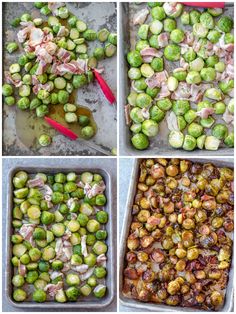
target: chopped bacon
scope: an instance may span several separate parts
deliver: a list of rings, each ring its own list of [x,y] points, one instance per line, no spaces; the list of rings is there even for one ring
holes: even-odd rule
[[[98,266],[106,267],[106,264],[107,258],[105,254],[102,254],[98,256],[96,261]]]
[[[147,47],[143,49],[140,52],[141,56],[144,57],[148,56],[157,57],[161,57],[163,54],[163,52],[159,50],[158,50],[155,48]]]
[[[68,263],[64,263],[64,265],[61,271],[63,272],[67,272],[71,269],[71,265],[68,261]]]
[[[231,124],[234,120],[234,115],[232,115],[229,111],[227,107],[226,110],[222,117],[224,121],[228,124]]]
[[[21,43],[25,42],[28,37],[29,36],[32,29],[35,28],[34,23],[30,21],[28,22],[21,22],[21,25],[25,27],[17,33],[17,37],[19,42]]]
[[[165,32],[164,32],[159,35],[158,36],[158,44],[160,48],[166,47],[168,45],[169,37],[169,33]]]
[[[56,52],[58,48],[58,46],[54,43],[50,41],[51,42],[48,42],[45,46],[46,51],[51,55],[54,55]]]
[[[177,122],[177,118],[174,112],[173,111],[169,113],[166,120],[167,122],[168,129],[171,131],[179,131],[178,123]]]
[[[72,61],[68,63],[64,63],[60,65],[57,66],[57,72],[61,74],[59,75],[64,75],[65,73],[80,74],[85,72],[85,65],[82,66],[82,64],[80,62],[73,60]],[[83,61],[85,61],[84,59]]]
[[[26,271],[26,266],[19,261],[18,267],[18,271],[19,275],[23,276],[24,277],[26,273],[27,269]]]
[[[21,80],[19,79],[13,79],[12,76],[9,71],[5,71],[4,73],[5,75],[6,82],[15,86],[15,87],[19,87],[23,84]]]
[[[63,288],[63,283],[64,282],[60,281],[56,284],[47,284],[45,288],[44,287],[44,291],[45,291],[52,297],[54,297],[59,290]]]
[[[38,64],[38,66],[35,74],[38,75],[39,75],[43,74],[47,66],[47,63],[45,61],[41,60],[40,60]]]
[[[81,281],[85,281],[86,280],[93,274],[95,267],[91,267],[93,268],[89,268],[85,273],[79,275]]]
[[[159,224],[161,220],[159,217],[151,216],[150,216],[147,221],[148,224],[155,226]]]
[[[201,201],[206,201],[215,199],[214,198],[214,197],[210,195],[205,194],[201,197]]]
[[[152,252],[151,256],[152,260],[157,263],[163,263],[165,258],[165,256],[162,250],[160,249],[156,249]]]
[[[84,192],[88,198],[91,198],[95,196],[104,192],[106,188],[106,186],[103,180],[102,180],[98,183],[100,184],[96,183],[92,186],[90,186],[87,182],[84,187]]]
[[[183,43],[180,44],[181,48],[181,54],[185,54],[189,49],[189,46],[187,44]]]
[[[37,57],[37,60],[42,61],[43,61],[47,64],[48,64],[52,63],[53,59],[52,57],[45,48],[38,46],[37,46],[35,50],[35,53]]]
[[[77,186],[81,188],[84,188],[84,183],[82,181],[78,181],[80,182],[77,182]]]
[[[125,111],[125,117],[126,125],[130,125],[131,121],[130,115],[130,111],[131,107],[130,104],[125,105],[125,106],[124,110],[125,109],[124,113]]]
[[[196,53],[197,52],[200,50],[201,46],[201,42],[198,42],[200,41],[196,39],[197,40],[194,40],[193,45],[193,49]]]
[[[141,112],[143,117],[146,119],[149,119],[150,117],[149,108],[142,108]]]
[[[53,15],[56,15],[57,13],[57,9],[59,9],[61,7],[65,6],[65,3],[63,2],[48,2],[48,7],[50,11],[51,11]]]
[[[196,113],[197,115],[198,116],[204,119],[208,118],[208,116],[213,114],[214,112],[214,108],[204,108],[202,109]]]
[[[167,78],[168,78],[168,74],[167,71],[163,70],[165,71],[154,73],[149,79],[148,77],[145,81],[149,88],[160,87],[161,87],[164,82],[166,82]]]
[[[191,94],[191,98],[189,100],[196,103],[200,101],[201,101],[202,98],[204,93],[208,88],[212,87],[211,84],[199,84],[201,85],[192,84],[191,87],[191,91],[190,89]]]
[[[63,62],[69,62],[69,61],[71,57],[70,52],[63,48],[60,48],[57,53],[57,55],[58,59],[62,61]]]
[[[135,25],[139,24],[140,25],[144,24],[145,21],[149,13],[149,11],[146,7],[145,9],[143,9],[139,11],[134,15],[133,20],[133,24]]]
[[[189,68],[189,64],[184,60],[185,59],[181,57],[180,60],[179,64],[181,68],[184,68],[182,69],[187,70]]]
[[[228,79],[234,79],[234,66],[230,64],[227,64],[226,68],[224,72],[226,75],[227,78],[228,76]]]
[[[44,186],[44,182],[42,178],[40,177],[38,177],[34,179],[28,181],[28,186],[29,188],[38,187],[42,187]]]
[[[156,99],[156,100],[165,98],[169,96],[170,96],[171,93],[170,92],[166,84],[163,84],[157,98]]]
[[[83,265],[79,265],[72,268],[81,274],[85,273],[88,269],[90,267],[86,264],[81,264]]]
[[[178,88],[171,94],[171,98],[175,100],[187,100],[190,96],[191,95],[190,86],[185,82],[181,82],[178,84]],[[181,67],[180,69],[182,69]]]
[[[194,36],[192,32],[188,31],[186,31],[185,34],[185,38],[183,42],[183,43],[188,45],[191,46],[193,45],[194,40]]]
[[[44,36],[44,32],[39,28],[33,27],[30,32],[29,38],[29,42],[27,43],[32,47],[34,47],[41,44],[43,41]]]
[[[151,63],[154,57],[152,56],[143,56],[142,58],[144,63]]]
[[[19,231],[20,235],[26,240],[29,241],[33,240],[32,239],[33,232],[35,228],[35,224],[23,224]]]
[[[85,235],[83,235],[81,239],[81,248],[82,254],[85,258],[86,257],[88,256],[87,246],[86,245],[86,240],[87,236]]]

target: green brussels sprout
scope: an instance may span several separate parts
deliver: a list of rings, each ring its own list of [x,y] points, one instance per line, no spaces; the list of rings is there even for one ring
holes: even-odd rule
[[[94,219],[90,219],[92,220],[89,220],[86,226],[87,230],[92,233],[98,231],[100,228],[100,223]]]
[[[65,225],[62,223],[56,223],[52,225],[51,230],[56,237],[61,237],[65,232]]]
[[[229,44],[234,43],[234,35],[230,33],[226,33],[224,37],[224,41],[226,45]]]
[[[138,124],[132,124],[130,128],[131,132],[135,133],[136,134],[141,132],[142,128],[142,124],[140,123],[136,123]]]
[[[127,98],[128,104],[132,105],[130,106],[135,106],[136,102],[136,99],[138,94],[136,92],[132,91],[131,92],[128,96]]]
[[[212,55],[214,56],[209,56],[206,61],[206,65],[209,67],[214,67],[219,61],[219,57],[216,55]]]
[[[85,75],[86,74],[82,74],[78,75],[74,75],[73,78],[72,83],[74,87],[74,88],[78,89],[76,88],[81,88],[83,86],[87,84],[87,79]],[[63,104],[67,103],[69,98],[69,93],[66,101],[64,99]],[[60,90],[59,93],[61,92]],[[63,90],[62,92],[64,92]]]
[[[93,252],[97,255],[105,254],[107,251],[107,246],[104,242],[100,241],[97,241],[92,248]]]
[[[231,114],[234,114],[234,99],[231,99],[228,104],[228,109]]]
[[[214,113],[217,114],[224,114],[224,113],[226,109],[226,105],[222,102],[218,102],[214,104]]]
[[[4,84],[2,87],[2,94],[5,96],[11,96],[13,93],[13,87],[9,84]]]
[[[109,32],[106,28],[101,29],[98,33],[97,36],[97,37],[100,42],[105,42],[107,40],[110,33]]]
[[[181,148],[183,144],[184,138],[184,137],[183,133],[182,133],[178,131],[171,131],[168,137],[169,144],[174,148]]]
[[[88,29],[83,32],[83,36],[86,40],[91,41],[93,41],[97,39],[97,35],[95,31],[91,29]]]
[[[96,214],[96,218],[98,222],[103,224],[107,223],[108,219],[108,213],[104,211],[98,211]],[[97,231],[92,231],[94,232],[98,231],[96,230]]]
[[[163,120],[165,116],[165,112],[158,107],[158,106],[155,105],[151,107],[150,112],[150,118],[155,121],[158,122],[162,121]]]
[[[144,24],[140,25],[140,26],[138,30],[138,35],[140,39],[146,40],[148,36],[149,26],[148,24]]]
[[[174,101],[173,104],[172,109],[174,113],[178,116],[179,115],[183,115],[188,111],[190,110],[190,106],[189,101],[185,100],[176,100],[178,101]]]
[[[47,247],[43,249],[42,256],[43,260],[48,261],[49,261],[55,257],[56,253],[53,247],[49,246],[47,246]]]
[[[154,99],[157,95],[160,90],[160,88],[151,88],[147,87],[145,93],[146,91],[146,94],[150,96],[150,97]]]
[[[163,24],[158,20],[155,20],[151,22],[149,30],[150,30],[150,32],[154,35],[156,35],[160,34],[163,28]]]
[[[218,139],[220,140],[224,140],[227,137],[228,133],[228,129],[226,125],[221,123],[217,123],[219,124],[215,124],[212,130],[212,135]]]
[[[234,80],[230,79],[232,80],[224,81],[220,81],[218,85],[221,91],[225,94],[227,94],[233,89],[234,85]]]
[[[55,182],[60,183],[65,183],[66,181],[66,175],[62,173],[57,173],[54,178]]]
[[[177,68],[173,70],[173,76],[179,81],[185,81],[186,79],[187,73],[186,71],[181,69],[182,68]]]
[[[150,120],[145,120],[142,124],[142,131],[145,135],[149,137],[153,137],[157,135],[158,133],[158,125],[156,121]]]
[[[136,105],[141,108],[145,108],[149,106],[151,104],[152,100],[152,98],[148,95],[144,93],[140,93],[140,95],[139,93],[136,99]]]
[[[223,9],[219,8],[208,8],[207,11],[214,17],[216,17],[222,14],[223,13]]]
[[[24,110],[28,109],[30,105],[30,101],[28,97],[23,97],[19,99],[17,103],[18,108],[22,110]]]
[[[25,198],[28,194],[29,190],[28,188],[20,188],[22,189],[18,189],[14,191],[14,194],[16,198],[20,198],[21,199]]]
[[[25,291],[21,289],[16,289],[13,293],[13,299],[18,302],[23,302],[27,297],[27,295]]]
[[[21,20],[19,17],[14,19],[10,22],[10,25],[14,27],[18,27],[20,24]]]
[[[228,135],[224,140],[224,144],[229,147],[234,147],[234,133],[232,132],[228,134]]]
[[[179,44],[177,43],[181,43],[184,39],[185,36],[183,30],[179,29],[176,29],[172,30],[172,31],[170,35],[170,38],[173,42]]]
[[[65,291],[61,289],[57,291],[55,295],[55,300],[60,303],[63,303],[67,301],[65,292],[63,292]]]
[[[201,70],[204,66],[204,62],[202,58],[199,57],[197,58],[191,62],[190,63],[190,70],[195,72],[196,70],[197,72],[201,71]]]
[[[88,125],[90,122],[90,120],[87,116],[83,115],[79,115],[78,117],[78,121],[79,125],[84,127]]]
[[[105,195],[101,194],[98,194],[96,197],[95,202],[97,206],[102,206],[106,204],[106,199]]]
[[[81,292],[83,296],[89,296],[92,291],[91,287],[87,284],[86,284],[80,288],[80,292]]]
[[[164,10],[163,7],[155,7],[151,9],[151,15],[154,20],[158,20],[160,21],[164,19],[165,19],[166,15]]]
[[[51,268],[50,267],[49,263],[44,261],[40,261],[38,265],[39,270],[42,272],[49,272],[47,271]]]
[[[149,41],[146,41],[146,46],[145,46],[140,50],[138,51],[140,51],[144,48],[149,47],[149,46],[154,48],[159,49],[159,43],[158,36],[160,35],[152,35],[151,37],[150,35]]]
[[[54,220],[55,219],[55,215],[52,213],[45,211],[43,211],[40,218],[41,218],[41,220],[42,224],[46,224],[47,225],[51,224]]]
[[[98,278],[100,279],[105,277],[107,273],[106,269],[103,267],[96,267],[94,271],[94,275]]]
[[[97,280],[95,276],[92,276],[88,278],[87,283],[90,287],[95,287],[97,284]]]
[[[47,296],[45,291],[40,289],[38,289],[34,291],[32,298],[35,302],[39,302],[39,303],[47,301],[46,300]]]
[[[139,150],[143,150],[147,148],[149,146],[149,142],[148,138],[145,134],[141,133],[137,133],[139,134],[135,134],[131,139],[131,141],[134,147]]]
[[[220,140],[213,136],[206,136],[205,145],[205,149],[208,150],[218,150],[218,148],[220,144]]]
[[[20,244],[15,244],[13,247],[13,255],[15,255],[15,256],[20,258],[22,255],[26,253],[27,249],[27,248],[24,244],[18,243]]]
[[[67,227],[71,232],[75,232],[79,230],[80,226],[79,222],[75,220],[71,220],[68,224]]]
[[[36,227],[34,230],[33,234],[33,238],[37,240],[42,240],[46,239],[46,232],[43,228],[39,227]]]
[[[206,68],[203,68],[200,73],[202,80],[207,81],[205,82],[210,82],[215,80],[216,76],[216,72],[214,68],[210,67]]]
[[[76,28],[77,28],[79,32],[84,32],[87,28],[86,22],[85,24],[83,21],[79,20],[77,20],[76,23]]]
[[[196,119],[197,115],[196,111],[191,109],[187,111],[184,115],[184,117],[185,121],[189,124],[191,123]]]
[[[103,47],[99,47],[95,48],[95,49],[93,53],[93,55],[97,60],[101,60],[104,59],[105,55],[105,52]]]
[[[199,73],[200,72],[195,71],[191,71],[189,72],[188,73],[186,78],[186,82],[189,84],[199,84],[201,81],[201,77]]]
[[[221,36],[221,33],[219,31],[215,30],[210,30],[207,36],[207,38],[210,42],[214,44],[218,42]]]
[[[177,116],[177,122],[179,130],[182,131],[184,128],[185,130],[185,128],[187,124],[183,116]]]
[[[15,234],[17,235],[12,235],[11,240],[11,242],[15,244],[19,244],[19,243],[23,242],[23,237],[21,235]]]
[[[84,263],[88,265],[89,267],[93,267],[96,263],[96,257],[93,253],[89,253],[85,258],[84,256]],[[103,243],[102,241],[101,243]]]
[[[45,290],[43,289],[46,287],[47,283],[45,280],[41,279],[37,279],[34,283],[34,287],[37,289]]]
[[[82,264],[83,262],[83,261],[82,257],[77,254],[73,254],[71,258],[71,265],[73,265],[77,266]]]
[[[147,78],[152,76],[154,73],[154,71],[152,67],[151,66],[151,65],[145,63],[143,64],[142,65],[140,69],[142,75]]]
[[[185,11],[184,11],[181,16],[180,19],[182,24],[185,25],[189,25],[190,23],[190,16],[189,12]]]
[[[15,105],[16,101],[14,97],[12,96],[7,96],[6,98],[5,96],[4,102],[6,105],[11,106]]]
[[[93,291],[95,297],[100,298],[101,298],[105,295],[106,291],[106,286],[102,284],[100,284],[96,286]]]
[[[16,287],[20,287],[23,286],[23,285],[25,281],[23,276],[18,274],[18,275],[13,276],[12,280],[12,284]]]
[[[203,149],[205,143],[206,135],[204,134],[200,136],[197,138],[197,146],[199,149]]]
[[[180,57],[181,50],[179,46],[175,44],[169,44],[171,45],[167,45],[164,49],[164,55],[167,60],[172,61],[177,61],[181,58]]]
[[[117,45],[117,34],[115,33],[110,33],[108,37],[108,42],[114,45]]]
[[[6,49],[10,54],[17,50],[19,46],[18,45],[16,42],[11,42],[7,44]]]
[[[205,128],[211,128],[211,127],[214,123],[215,121],[213,117],[209,116],[208,118],[203,118],[200,120],[200,124]]]
[[[28,97],[30,95],[31,91],[31,89],[29,85],[21,85],[19,89],[19,96],[24,97]]]
[[[132,66],[128,72],[128,76],[131,80],[135,80],[140,79],[142,75],[140,69],[138,68],[134,68]]]
[[[95,134],[93,127],[91,126],[85,126],[87,127],[83,127],[81,130],[81,134],[83,138],[88,139],[89,139],[94,136],[94,132]]]
[[[204,108],[211,108],[214,106],[209,102],[211,101],[205,100],[200,102],[199,102],[197,106],[197,110],[200,111]]]
[[[213,29],[214,27],[214,20],[212,16],[209,12],[203,12],[200,17],[200,22],[205,28],[209,29]]]
[[[67,274],[66,279],[66,283],[70,286],[76,286],[80,284],[80,279],[78,275],[76,274],[69,273],[71,274]]]
[[[197,123],[193,122],[188,126],[188,134],[196,138],[198,138],[200,135],[201,137],[201,135],[203,131],[203,127]]]
[[[146,89],[147,87],[147,85],[144,77],[142,77],[139,79],[134,81],[134,86],[137,90],[141,91]]]
[[[173,31],[177,27],[176,22],[174,19],[170,18],[166,18],[163,22],[164,31],[166,32],[170,32],[169,33]]]
[[[48,111],[48,106],[46,105],[41,105],[36,108],[36,113],[37,117],[41,117],[39,118],[43,117],[48,114],[49,110]]]
[[[141,65],[143,62],[142,58],[139,52],[134,50],[132,51],[130,51],[127,56],[127,60],[129,64],[133,67],[137,67],[141,66]]]
[[[158,107],[162,110],[167,111],[171,109],[172,107],[172,103],[170,99],[168,98],[165,98],[158,100],[156,104],[157,104]]]
[[[82,227],[85,227],[87,224],[89,220],[88,216],[82,213],[79,213],[78,217],[77,218],[78,221]]]
[[[218,21],[217,23],[217,27],[223,32],[226,33],[230,33],[233,27],[233,21],[230,17],[226,16],[222,16]]]
[[[37,271],[35,270],[31,270],[33,271],[29,271],[27,274],[26,279],[25,279],[27,283],[31,284],[35,282],[38,278],[39,275]]]
[[[114,45],[110,43],[107,43],[105,46],[105,56],[107,57],[111,57],[116,53],[117,49],[118,48]]]
[[[51,197],[52,199],[51,200],[53,204],[58,204],[62,202],[64,198],[63,194],[60,192],[53,192],[52,196]]]
[[[200,22],[200,18],[201,14],[198,10],[192,10],[190,13],[190,25],[193,25]]]
[[[88,216],[92,215],[94,211],[93,212],[93,207],[87,203],[82,203],[79,210],[80,210],[80,212],[87,215]]]
[[[196,54],[192,47],[190,47],[184,54],[183,56],[186,62],[191,62],[196,58]]]
[[[162,58],[158,57],[157,57],[153,58],[153,59],[150,65],[151,65],[152,69],[156,72],[160,72],[163,71],[164,67],[164,63]]]
[[[99,230],[95,233],[97,234],[95,235],[97,240],[105,240],[107,237],[107,231],[105,230]]]
[[[195,149],[197,143],[195,138],[192,136],[188,134],[186,136],[185,134],[183,145],[183,149],[189,151],[191,151]]]
[[[175,3],[170,2],[166,2],[163,4],[163,8],[165,12],[168,17],[176,18],[180,16],[182,12],[183,8],[183,5],[178,3],[177,4]]]
[[[94,234],[88,234],[86,237],[86,244],[90,246],[94,245],[95,241],[96,243],[96,238]]]
[[[170,76],[167,80],[167,84],[168,90],[173,92],[174,91],[177,89],[178,85],[178,81],[174,76]]]
[[[63,262],[59,260],[55,260],[51,263],[53,264],[51,265],[53,270],[61,270],[64,266]]]
[[[138,40],[135,46],[135,50],[139,52],[145,48],[149,47],[149,42],[146,40]]]
[[[79,289],[73,286],[71,287],[69,287],[65,292],[68,299],[68,301],[77,301],[77,299],[79,295]]]
[[[38,140],[39,144],[44,147],[47,146],[49,146],[51,144],[52,140],[53,139],[49,136],[51,135],[44,134],[40,135],[40,136]]]

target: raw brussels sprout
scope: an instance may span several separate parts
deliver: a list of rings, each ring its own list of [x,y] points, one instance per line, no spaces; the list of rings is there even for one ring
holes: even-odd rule
[[[197,138],[197,146],[199,149],[203,149],[205,143],[206,135],[204,134],[200,136]]]
[[[185,128],[187,124],[183,116],[178,116],[177,118],[177,122],[179,130],[182,131],[184,128],[185,130]]]
[[[149,43],[148,40],[138,40],[135,47],[135,50],[139,52],[145,48],[148,48],[149,47]]]
[[[171,131],[168,138],[169,142],[170,145],[174,148],[181,148],[183,144],[184,138],[184,137],[183,133],[182,133],[178,131]]]
[[[105,277],[107,273],[106,269],[103,267],[96,267],[94,271],[94,275],[98,278],[100,279]]]
[[[200,72],[195,71],[191,71],[189,72],[188,73],[186,78],[186,82],[189,84],[199,84],[201,81],[201,77],[199,73]]]
[[[166,15],[164,10],[163,7],[155,7],[151,9],[151,15],[154,20],[160,20],[160,21],[164,19],[165,19]]]
[[[163,22],[164,31],[166,32],[170,32],[169,33],[175,29],[176,29],[176,21],[174,19],[170,18],[166,18]]]
[[[11,106],[15,105],[16,101],[14,97],[12,96],[7,96],[6,98],[5,96],[4,102],[6,105]]]
[[[88,139],[89,139],[94,136],[94,132],[95,134],[93,127],[91,126],[85,126],[87,127],[83,127],[81,131],[81,134],[83,138]]]
[[[139,150],[143,150],[147,148],[149,146],[149,142],[148,138],[145,134],[141,133],[137,133],[139,134],[135,134],[131,139],[131,141],[134,147]]]
[[[189,12],[185,11],[184,11],[181,16],[180,19],[182,24],[185,25],[189,25],[190,23],[190,16]]]
[[[208,8],[207,11],[214,17],[216,17],[222,14],[223,13],[223,9],[219,8]]]
[[[201,14],[198,10],[192,10],[190,13],[190,25],[193,25],[200,22],[200,18]]]
[[[166,111],[170,110],[172,107],[172,103],[170,99],[168,98],[165,98],[158,100],[157,103],[156,103],[159,108],[160,109]]]
[[[137,124],[132,124],[130,128],[131,132],[135,133],[136,134],[141,132],[142,128],[142,124],[140,123],[135,123]]]
[[[143,24],[139,27],[138,31],[138,35],[140,39],[147,40],[148,36],[149,26],[148,24]]]
[[[77,299],[79,295],[79,290],[78,288],[73,286],[74,287],[69,287],[65,292],[66,295],[69,301],[75,301],[73,302],[77,301]]]
[[[217,114],[224,114],[224,113],[226,109],[226,105],[222,102],[218,102],[214,104],[214,113]]]
[[[234,147],[234,133],[232,132],[228,134],[228,135],[224,140],[224,144],[229,147]]]
[[[179,29],[176,29],[172,31],[170,35],[170,39],[175,43],[177,43],[177,44],[182,42],[183,41],[185,36],[183,30]]]
[[[117,49],[118,48],[114,45],[110,43],[107,43],[105,46],[105,56],[107,57],[111,57],[116,53]]]
[[[152,34],[156,35],[160,34],[163,28],[163,24],[159,21],[157,20],[155,20],[151,22],[150,27],[149,29]],[[145,39],[147,39],[146,37]]]
[[[150,65],[151,65],[152,69],[156,72],[160,72],[164,70],[164,64],[163,59],[159,57],[157,57],[153,58],[153,59]]]
[[[127,60],[129,64],[133,67],[137,67],[141,66],[141,65],[143,62],[142,58],[139,52],[134,50],[132,51],[130,51],[127,56]]]
[[[234,35],[230,33],[226,33],[224,37],[224,41],[226,45],[229,44],[234,43]]]
[[[219,31],[215,30],[210,30],[207,36],[207,38],[210,42],[214,44],[218,42],[221,37],[221,33]]]
[[[200,124],[205,128],[211,128],[211,127],[214,123],[215,121],[213,117],[209,116],[208,118],[203,118],[200,120]]]
[[[184,115],[190,108],[190,106],[189,101],[185,100],[176,100],[178,101],[174,101],[173,104],[172,109],[174,113],[178,116],[179,115]]]
[[[66,279],[66,283],[70,286],[76,286],[80,284],[80,279],[78,275],[76,274],[69,273],[71,274],[67,274]]]
[[[157,135],[158,133],[158,126],[157,122],[156,122],[152,120],[145,120],[142,124],[142,132],[149,137],[153,137]]]
[[[197,58],[191,62],[190,63],[190,70],[193,71],[197,71],[197,72],[201,71],[204,66],[204,62],[202,58],[199,57]]]
[[[167,45],[164,49],[164,55],[167,60],[172,61],[178,61],[180,58],[180,54],[181,50],[179,46],[175,44],[169,44],[171,45]]]
[[[196,54],[192,47],[190,47],[184,54],[183,56],[186,62],[188,62],[188,63],[192,61],[196,58]]]
[[[228,104],[228,106],[227,106],[230,113],[233,114],[234,114],[234,99],[231,99]]]
[[[21,289],[16,289],[13,293],[13,299],[18,302],[23,302],[27,297],[27,295],[25,291]]]
[[[205,82],[210,82],[215,80],[216,76],[216,72],[214,68],[210,67],[206,68],[203,68],[200,73],[202,80],[207,81]]]
[[[132,80],[140,79],[142,75],[140,69],[138,68],[130,68],[128,72],[128,77]]]
[[[154,74],[154,71],[152,67],[148,64],[144,63],[144,65],[143,63],[140,69],[142,75],[147,78],[150,77]]]
[[[200,22],[205,28],[209,29],[213,29],[214,27],[214,20],[211,14],[207,12],[203,12],[200,17]]]
[[[147,87],[145,93],[146,91],[146,94],[150,96],[150,97],[154,99],[156,97],[160,90],[160,88],[151,88]]]
[[[224,81],[220,81],[218,85],[221,91],[225,94],[227,94],[233,89],[234,85],[234,80],[230,79],[232,80]]]
[[[213,136],[206,136],[205,145],[205,149],[208,150],[218,150],[218,148],[220,144],[220,140]]]
[[[178,3],[177,4],[173,2],[166,2],[163,4],[163,8],[165,12],[168,17],[176,18],[180,16],[182,12],[183,8],[183,5]],[[173,8],[174,6],[174,10]]]
[[[49,135],[45,134],[44,134],[40,135],[40,136],[38,140],[39,144],[44,147],[47,146],[49,146],[51,144],[52,140],[52,139]]]
[[[188,134],[186,136],[185,134],[183,145],[183,149],[189,151],[191,151],[195,149],[196,147],[196,143],[197,145],[196,139],[192,136]]]
[[[97,206],[102,206],[106,204],[106,199],[105,195],[101,194],[98,194],[96,197],[95,202]]]
[[[201,135],[203,131],[203,127],[200,125],[194,122],[192,122],[188,127],[188,131],[189,135],[193,136],[193,137],[197,138]]]
[[[158,122],[162,121],[163,120],[165,116],[165,112],[158,107],[158,106],[155,105],[151,107],[150,112],[150,118],[155,121]]]
[[[39,302],[39,303],[47,301],[46,300],[46,292],[44,290],[38,289],[36,290],[35,290],[32,297],[35,302]]]
[[[105,240],[107,237],[107,231],[105,230],[98,230],[96,233],[96,239],[99,240]]]
[[[95,296],[95,297],[100,298],[101,298],[105,295],[106,291],[106,286],[102,284],[97,285],[94,289],[93,292]]]
[[[60,303],[63,303],[67,301],[65,292],[63,292],[65,291],[61,289],[59,290],[58,290],[55,296],[55,300]]]
[[[191,123],[196,119],[197,115],[196,111],[192,109],[188,110],[184,115],[184,118],[189,125]]]
[[[28,271],[26,278],[26,282],[30,284],[34,283],[38,278],[39,275],[37,271],[35,270],[31,270],[33,271]]]
[[[187,72],[184,70],[180,68],[177,68],[173,70],[173,76],[179,81],[184,81],[186,80]]]
[[[90,286],[87,284],[86,284],[80,288],[80,293],[81,291],[82,295],[87,296],[89,296],[92,290]]]
[[[151,104],[152,100],[152,98],[148,95],[144,93],[140,93],[140,95],[139,93],[136,99],[136,105],[141,108],[145,108],[149,106]]]
[[[141,78],[134,81],[134,86],[137,90],[142,91],[146,89],[147,87],[147,85],[144,77],[141,77]]]
[[[100,228],[100,223],[94,219],[90,219],[92,220],[89,220],[86,226],[87,230],[92,233],[93,233],[99,230]]]
[[[215,88],[210,88],[206,90],[205,95],[207,98],[219,101],[220,99],[221,101],[222,97],[220,90],[219,90]]]
[[[114,45],[117,45],[117,34],[115,33],[110,33],[108,37],[108,42]]]
[[[212,135],[218,139],[220,140],[224,140],[227,137],[228,133],[228,129],[226,125],[219,123],[220,124],[215,124],[212,130]]]
[[[136,123],[140,123],[144,121],[144,117],[143,117],[141,109],[137,107],[136,107],[132,109],[130,113],[130,118]]]
[[[13,276],[12,280],[12,284],[16,287],[20,287],[23,286],[23,285],[25,281],[23,276],[18,274],[18,275]]]
[[[13,93],[13,87],[9,84],[4,84],[2,87],[2,94],[5,96],[11,96]]]
[[[89,253],[85,258],[84,256],[84,263],[88,265],[89,267],[93,267],[96,263],[96,257],[93,253]]]
[[[212,55],[214,56],[209,56],[206,61],[206,65],[209,67],[214,67],[219,61],[219,57],[216,55]]]
[[[175,91],[177,89],[178,85],[178,81],[175,77],[171,76],[170,76],[167,81],[167,86],[170,92],[171,91]]]
[[[223,32],[226,33],[230,33],[233,27],[233,21],[230,17],[226,16],[222,16],[218,21],[217,23],[217,27]]]

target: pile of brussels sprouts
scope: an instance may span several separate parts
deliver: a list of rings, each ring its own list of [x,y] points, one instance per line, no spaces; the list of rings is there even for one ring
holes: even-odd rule
[[[96,68],[100,60],[111,57],[116,53],[117,37],[116,33],[110,33],[107,29],[103,28],[97,33],[93,30],[88,28],[86,23],[70,13],[66,6],[60,7],[57,11],[54,17],[47,4],[43,2],[37,2],[33,5],[40,10],[41,14],[47,17],[47,22],[41,18],[34,18],[28,13],[24,13],[22,16],[11,21],[11,26],[15,28],[19,26],[21,22],[25,22],[32,21],[36,27],[53,34],[54,37],[53,42],[57,44],[58,48],[65,48],[70,54],[70,61],[80,59],[87,60],[88,68],[87,72],[79,75],[69,73],[59,76],[51,72],[51,65],[48,66],[45,73],[36,76],[40,84],[50,84],[50,92],[44,88],[39,90],[36,96],[33,92],[34,83],[32,77],[36,72],[38,65],[36,61],[36,56],[34,52],[26,52],[19,56],[17,63],[13,63],[9,68],[10,74],[14,81],[21,81],[23,84],[16,90],[11,84],[4,84],[2,88],[2,92],[4,96],[4,103],[9,106],[16,106],[22,110],[34,110],[37,117],[41,118],[48,114],[50,110],[50,105],[64,104],[65,120],[68,123],[79,123],[82,129],[81,133],[84,138],[88,139],[94,136],[94,130],[90,123],[89,118],[82,117],[76,115],[77,106],[70,103],[70,95],[76,90],[94,81],[94,76],[92,69]],[[11,54],[19,49],[18,42],[9,42],[6,47],[6,51]],[[89,53],[88,50],[90,42],[98,39],[99,45],[93,52]],[[62,37],[56,37],[61,26],[66,24],[66,35]],[[84,122],[80,123],[81,119]]]
[[[32,177],[24,171],[18,171],[13,178],[13,198],[14,206],[12,214],[13,218],[12,224],[14,231],[11,237],[12,247],[12,257],[11,262],[14,267],[14,275],[11,281],[14,287],[13,294],[13,299],[18,302],[28,301],[43,302],[53,300],[59,302],[78,301],[80,296],[86,297],[93,295],[98,298],[104,297],[106,293],[106,286],[104,282],[107,272],[106,267],[97,262],[97,258],[101,253],[104,257],[108,249],[106,242],[107,234],[105,226],[108,221],[108,213],[102,208],[106,203],[106,196],[101,193],[89,198],[80,184],[93,186],[104,181],[100,174],[88,172],[77,174],[73,172],[67,173],[57,173],[53,175],[38,173],[33,178],[42,180],[45,186],[29,188],[29,181]],[[64,254],[59,259],[57,248],[57,242],[61,240],[71,247],[72,251],[66,262],[61,260]],[[61,286],[54,296],[49,297],[47,290],[48,284]],[[75,269],[80,266],[92,272],[86,279],[80,277],[80,272]],[[83,253],[82,236],[86,236],[86,248],[87,254]],[[50,199],[41,192],[44,188],[51,191]],[[30,236],[27,231],[28,227],[33,228]],[[22,265],[25,270],[22,275],[21,269]],[[26,231],[21,232],[25,227]]]
[[[234,44],[233,21],[229,16],[222,16],[223,9],[208,9],[199,11],[198,9],[186,9],[182,4],[159,2],[151,2],[147,4],[151,21],[138,26],[135,48],[127,53],[127,60],[129,65],[128,76],[131,81],[131,91],[127,98],[128,104],[128,114],[131,121],[130,130],[132,134],[131,142],[136,149],[143,150],[149,147],[151,139],[157,137],[159,130],[159,125],[170,112],[178,125],[169,134],[168,138],[170,147],[181,148],[187,151],[197,149],[217,150],[220,145],[234,147],[234,134],[222,118],[225,111],[233,117],[234,111],[234,100],[230,98],[234,85],[234,79],[220,81],[217,85],[216,77],[225,71],[227,63],[224,58],[220,58],[214,53],[210,56],[206,55],[206,47],[209,43],[214,45],[219,43],[223,34],[223,45]],[[204,83],[213,85],[204,89],[205,91],[203,100],[197,103],[191,102],[187,99],[178,99],[172,100],[172,95],[177,89],[180,83],[186,83],[190,86]],[[160,87],[149,88],[146,80],[167,69],[169,77],[164,83],[171,95],[163,98],[159,97]],[[140,51],[146,48],[155,48],[157,52],[162,52],[164,56],[156,56],[145,62]],[[187,29],[199,47],[195,48],[188,44],[186,51],[182,50],[186,33]],[[206,118],[200,118],[197,113],[204,108],[214,108],[213,112]],[[159,37],[163,32],[169,35],[168,43],[160,48]],[[171,11],[168,5],[175,5],[175,10]],[[179,64],[181,58],[185,65]],[[175,66],[175,70],[169,70]]]

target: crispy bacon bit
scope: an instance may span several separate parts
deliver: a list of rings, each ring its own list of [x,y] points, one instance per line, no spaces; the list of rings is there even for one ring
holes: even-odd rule
[[[144,24],[145,21],[149,13],[149,10],[145,8],[146,9],[143,9],[137,12],[134,16],[133,20],[133,24],[135,25],[139,24],[140,25]]]
[[[152,260],[157,263],[163,263],[165,258],[165,256],[161,249],[156,249],[152,252],[151,256]]]

